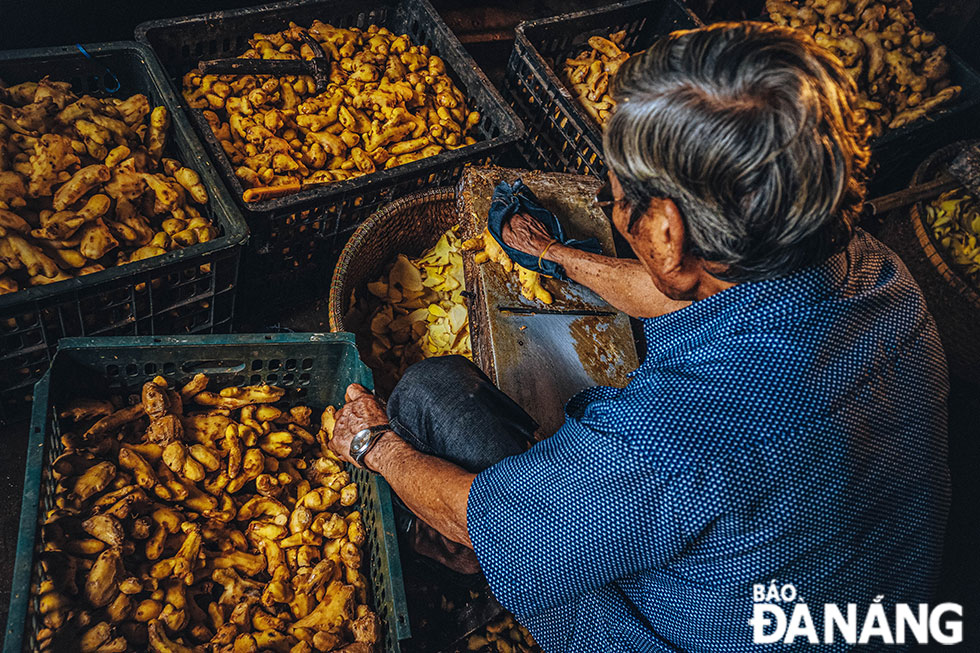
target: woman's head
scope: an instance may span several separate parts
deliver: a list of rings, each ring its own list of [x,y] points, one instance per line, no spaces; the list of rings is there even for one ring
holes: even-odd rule
[[[847,242],[864,196],[864,172],[868,163],[867,130],[854,114],[856,89],[838,60],[803,34],[768,23],[721,23],[696,30],[676,32],[629,59],[619,70],[614,91],[619,106],[604,129],[605,160],[618,180],[631,210],[628,228],[631,234],[647,213],[652,200],[670,198],[683,219],[685,253],[709,263],[714,276],[734,283],[779,277],[822,261]]]

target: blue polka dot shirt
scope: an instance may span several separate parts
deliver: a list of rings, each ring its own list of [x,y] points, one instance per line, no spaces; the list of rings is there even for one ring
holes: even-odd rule
[[[936,581],[949,500],[946,436],[947,377],[943,352],[920,291],[899,259],[879,242],[859,230],[847,248],[822,264],[781,279],[740,284],[673,313],[644,321],[648,354],[625,388],[590,387],[567,403],[565,424],[551,438],[478,474],[470,490],[467,513],[470,538],[495,597],[525,625],[546,651],[786,651],[782,645],[754,646],[751,626],[754,584],[790,584],[822,620],[823,603],[864,605],[883,594],[885,604],[929,602]]]

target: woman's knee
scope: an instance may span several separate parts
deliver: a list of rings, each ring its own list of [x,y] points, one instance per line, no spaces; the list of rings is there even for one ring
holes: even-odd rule
[[[520,435],[533,432],[533,421],[514,402],[501,392],[475,364],[460,355],[427,359],[410,367],[396,386],[388,402],[388,415],[394,429],[420,450],[445,458],[471,471],[479,471],[507,456],[522,452],[525,439]]]
[[[404,425],[417,424],[419,414],[445,401],[447,395],[451,396],[459,386],[460,377],[470,373],[466,366],[473,364],[463,357],[455,355],[425,359],[409,367],[394,388],[388,401],[388,415]]]
[[[452,355],[425,359],[409,367],[394,388],[391,398],[400,397],[402,402],[410,400],[410,403],[445,397],[446,393],[457,390],[464,379],[479,371],[471,361],[460,355]]]

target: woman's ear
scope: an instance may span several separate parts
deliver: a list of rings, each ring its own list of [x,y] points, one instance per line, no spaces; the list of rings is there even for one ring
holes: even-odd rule
[[[735,284],[719,279],[713,275],[719,270],[709,270],[703,260],[685,251],[686,229],[680,210],[674,201],[668,198],[653,198],[645,213],[636,222],[626,237],[638,259],[646,268],[658,289],[669,298],[677,300],[694,300],[703,298],[730,287]]]
[[[685,229],[679,209],[670,198],[653,198],[646,212],[637,222],[634,227],[634,239],[644,251],[636,253],[646,258],[648,267],[653,266],[657,268],[656,273],[662,275],[669,274],[680,269],[684,263],[684,251]]]
[[[654,200],[661,203],[660,212],[663,217],[661,228],[661,238],[665,248],[664,268],[666,272],[677,270],[683,266],[685,256],[684,247],[686,232],[681,213],[673,200],[669,198]]]

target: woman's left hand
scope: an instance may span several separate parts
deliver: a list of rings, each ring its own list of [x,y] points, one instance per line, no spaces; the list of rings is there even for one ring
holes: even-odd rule
[[[345,399],[347,403],[337,412],[337,420],[332,438],[329,442],[330,448],[342,459],[347,462],[358,466],[350,456],[350,444],[355,434],[364,429],[388,423],[388,417],[380,401],[371,393],[359,384],[351,384],[347,389]]]

